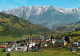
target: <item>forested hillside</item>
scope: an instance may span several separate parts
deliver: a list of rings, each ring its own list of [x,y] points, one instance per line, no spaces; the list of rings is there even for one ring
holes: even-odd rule
[[[49,31],[49,30],[39,25],[36,25],[32,24],[28,21],[24,19],[20,18],[17,17],[9,14],[1,13],[0,14],[0,36],[13,36],[14,37],[23,36],[23,35],[32,33],[35,34],[43,32],[45,32]]]
[[[80,20],[79,22],[70,24],[68,25],[60,26],[56,28],[55,29],[55,30],[60,31],[71,31],[80,30]]]

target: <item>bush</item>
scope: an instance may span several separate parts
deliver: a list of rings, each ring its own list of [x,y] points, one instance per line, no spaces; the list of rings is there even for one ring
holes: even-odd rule
[[[2,49],[2,52],[5,52],[5,49]]]
[[[11,56],[8,52],[6,56]]]
[[[53,44],[52,43],[48,43],[48,48],[53,48]]]

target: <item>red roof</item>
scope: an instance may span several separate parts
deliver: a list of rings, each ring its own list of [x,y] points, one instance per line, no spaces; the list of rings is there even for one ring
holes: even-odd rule
[[[1,46],[0,47],[1,48],[5,48],[7,46],[5,45]]]

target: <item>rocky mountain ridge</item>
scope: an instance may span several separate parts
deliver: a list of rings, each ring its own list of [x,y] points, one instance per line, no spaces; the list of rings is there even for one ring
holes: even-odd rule
[[[49,6],[25,6],[21,7],[8,10],[3,10],[2,12],[9,14],[11,14],[25,19],[33,23],[34,24],[39,24],[47,28],[52,29],[53,29],[58,26],[65,25],[72,23],[75,23],[79,21],[80,19],[80,8],[66,9],[58,7],[54,7],[53,5]]]

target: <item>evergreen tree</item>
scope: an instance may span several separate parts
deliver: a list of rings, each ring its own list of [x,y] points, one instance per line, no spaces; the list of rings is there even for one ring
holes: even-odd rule
[[[51,42],[52,44],[52,39],[54,39],[53,35],[51,35]]]
[[[11,56],[8,52],[6,56]]]
[[[75,30],[76,31],[78,31],[77,27]]]
[[[65,41],[67,41],[67,43],[70,43],[70,41],[69,37],[65,37]]]

